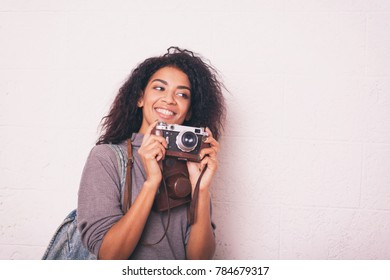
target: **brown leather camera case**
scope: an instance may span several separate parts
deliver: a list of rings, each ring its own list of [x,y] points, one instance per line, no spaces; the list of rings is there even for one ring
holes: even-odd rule
[[[172,208],[191,202],[191,193],[192,189],[186,162],[177,158],[167,156],[163,161],[163,179],[161,184],[159,188],[159,192],[156,196],[153,208],[156,211],[165,211]]]

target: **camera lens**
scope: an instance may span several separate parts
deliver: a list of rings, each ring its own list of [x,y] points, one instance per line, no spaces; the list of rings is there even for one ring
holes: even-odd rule
[[[191,131],[187,131],[183,132],[183,131],[178,135],[176,143],[179,149],[180,149],[185,152],[189,152],[195,149],[198,143],[198,139],[197,135],[193,132]]]
[[[194,147],[195,144],[196,146],[196,142],[197,138],[196,135],[192,132],[187,131],[187,132],[184,133],[182,137],[182,142],[184,146],[190,148]]]

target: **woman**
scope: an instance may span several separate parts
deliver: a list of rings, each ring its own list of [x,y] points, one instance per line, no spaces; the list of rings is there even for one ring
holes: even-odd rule
[[[83,173],[80,185],[78,207],[78,225],[84,245],[100,259],[211,259],[215,250],[214,226],[211,220],[210,184],[218,166],[217,157],[219,146],[217,140],[220,134],[225,114],[224,100],[222,94],[222,84],[217,80],[215,70],[192,52],[171,47],[165,55],[147,59],[136,68],[121,88],[108,114],[103,120],[103,133],[89,155]],[[193,190],[201,172],[206,167],[200,183],[195,223],[190,226],[187,220],[187,206],[182,206],[170,209],[170,222],[166,235],[161,241],[153,245],[164,233],[168,217],[166,213],[153,211],[152,206],[162,180],[162,173],[158,163],[165,158],[167,144],[166,139],[153,133],[158,120],[170,124],[179,124],[197,127],[207,127],[208,138],[204,141],[210,145],[200,151],[201,162],[186,162]],[[133,203],[125,215],[121,209],[120,193],[119,189],[120,181],[116,156],[106,143],[120,144],[126,150],[126,141],[131,138],[134,160],[132,175]]]

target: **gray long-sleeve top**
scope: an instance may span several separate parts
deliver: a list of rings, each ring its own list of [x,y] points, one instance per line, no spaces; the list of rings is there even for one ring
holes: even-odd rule
[[[91,150],[83,171],[79,190],[78,203],[78,227],[80,231],[84,245],[97,256],[105,234],[124,215],[121,209],[120,180],[120,173],[116,154],[107,144],[101,144],[96,146]],[[186,259],[185,248],[189,234],[190,228],[187,222],[187,206],[185,205],[172,209],[167,235],[159,244],[151,246],[142,244],[151,244],[157,242],[162,236],[167,223],[167,213],[156,212],[151,211],[143,232],[141,239],[135,250],[129,258],[132,259]],[[133,134],[132,139],[134,162],[132,170],[132,197],[134,201],[141,189],[145,180],[145,172],[138,150],[142,142],[143,134]],[[123,149],[127,151],[126,141],[120,144]]]

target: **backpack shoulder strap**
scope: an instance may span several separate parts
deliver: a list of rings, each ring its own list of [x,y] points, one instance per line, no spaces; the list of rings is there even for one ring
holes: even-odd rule
[[[110,148],[116,153],[118,162],[118,166],[120,175],[120,182],[121,188],[120,190],[122,208],[124,215],[131,206],[132,198],[132,189],[131,185],[132,181],[131,171],[133,163],[132,147],[130,138],[127,141],[127,153],[120,145],[116,144],[109,144]]]
[[[132,200],[132,172],[132,168],[134,161],[133,157],[132,150],[131,140],[129,138],[127,141],[127,150],[128,154],[127,158],[126,175],[126,182],[125,186],[123,203],[122,208],[123,212],[126,213],[131,206]]]

